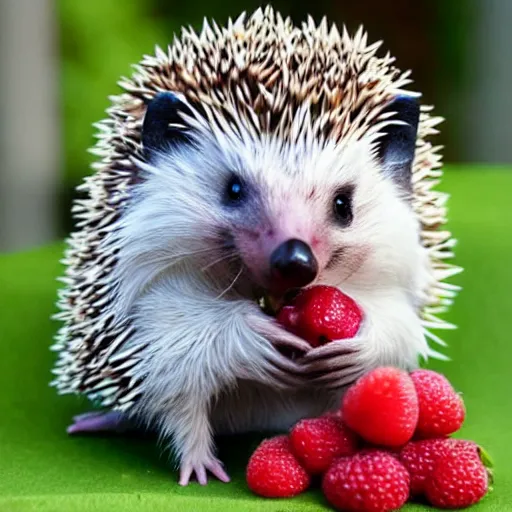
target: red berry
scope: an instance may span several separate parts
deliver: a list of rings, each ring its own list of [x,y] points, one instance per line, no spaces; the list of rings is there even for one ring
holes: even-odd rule
[[[425,493],[428,501],[434,506],[441,508],[461,508],[470,506],[481,500],[487,494],[489,483],[489,478],[487,470],[476,451],[465,448],[460,449],[454,448],[439,456],[434,463],[433,470],[425,486]]]
[[[388,367],[382,367],[374,370],[360,378],[354,385],[349,388],[344,397],[342,411],[343,419],[347,426],[369,442],[378,445],[389,447],[400,447],[411,439],[415,431],[418,419],[418,400],[413,382],[406,372],[396,368]]]
[[[320,418],[306,419],[299,422],[292,429],[290,435],[290,444],[293,452],[301,464],[311,475],[324,473],[330,466],[335,458],[355,454],[357,450],[357,439],[354,433],[352,432],[337,419],[333,417],[322,417]]]
[[[426,483],[430,478],[435,463],[440,456],[455,448],[462,450],[468,450],[477,455],[478,453],[478,447],[474,442],[449,438],[436,438],[410,442],[401,450],[399,459],[410,474],[411,479],[410,490],[412,495],[417,496],[424,493]]]
[[[305,491],[310,486],[310,478],[308,474],[301,466],[291,451],[288,436],[279,436],[274,438],[265,440],[256,449],[249,460],[246,471],[246,479],[249,489],[256,494],[268,498],[282,498],[295,496]]]
[[[319,285],[303,289],[295,298],[290,305],[284,306],[277,315],[277,319],[285,328],[306,340],[314,347],[324,344],[330,341],[351,338],[357,334],[361,321],[362,314],[354,300],[343,293],[337,288],[323,285]]]
[[[332,465],[324,476],[322,484],[322,488],[326,498],[336,509],[348,512],[385,512],[398,509],[407,501],[409,494],[409,475],[401,463],[393,456],[385,452],[376,451],[365,455],[360,454],[350,457],[340,458]]]
[[[419,409],[419,416],[416,434],[416,438],[428,438],[446,436],[458,431],[461,427],[465,418],[465,407],[462,399],[455,391],[447,379],[442,375],[436,372],[429,370],[417,370],[411,373],[411,377],[413,381],[418,395]]]
[[[286,305],[281,308],[278,313],[277,318],[278,322],[283,326],[293,328],[298,321],[299,314],[296,308],[290,305]]]

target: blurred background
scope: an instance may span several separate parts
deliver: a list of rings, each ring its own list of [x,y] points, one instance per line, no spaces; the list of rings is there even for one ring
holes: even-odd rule
[[[183,2],[166,0],[0,0],[0,251],[16,251],[62,238],[72,227],[70,204],[76,187],[89,172],[93,157],[86,151],[94,142],[93,123],[103,118],[109,95],[118,93],[117,80],[131,73],[131,67],[145,54],[153,52],[155,44],[166,46],[183,24],[200,29],[204,15],[221,23],[245,10],[251,11],[262,4],[252,0],[190,0]],[[508,128],[512,115],[512,103],[509,90],[512,83],[512,61],[509,54],[512,44],[512,0],[314,0],[274,0],[273,6],[299,23],[309,13],[318,21],[324,15],[341,26],[344,22],[351,31],[364,24],[372,40],[384,39],[384,48],[396,56],[399,68],[413,70],[414,88],[424,93],[424,101],[436,105],[436,113],[446,118],[438,143],[445,145],[445,162],[503,165],[512,162],[512,145]]]

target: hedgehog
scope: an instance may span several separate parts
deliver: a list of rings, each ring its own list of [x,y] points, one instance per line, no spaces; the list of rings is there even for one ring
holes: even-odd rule
[[[411,371],[428,358],[448,359],[435,345],[447,345],[433,330],[455,328],[441,318],[461,288],[446,281],[463,269],[449,262],[456,242],[446,227],[448,195],[436,189],[442,176],[441,148],[429,142],[442,118],[432,115],[432,106],[422,105],[422,94],[409,90],[410,74],[397,68],[391,54],[378,55],[382,42],[370,44],[363,26],[353,36],[324,19],[317,25],[310,16],[300,27],[268,6],[227,22],[225,28],[206,20],[199,34],[190,26],[165,51],[158,47],[135,66],[132,77],[120,79],[121,94],[112,97],[107,119],[97,124],[96,162],[80,187],[72,211],[77,226],[67,240],[57,318],[61,323],[52,349],[57,352],[52,384],[60,394],[81,394],[94,403],[95,411],[76,417],[67,432],[123,431],[128,425],[156,430],[163,447],[176,457],[180,486],[194,479],[205,485],[209,475],[229,482],[227,470],[218,458],[215,445],[216,435],[246,432],[284,431],[300,419],[336,410],[347,387],[369,369],[388,364]],[[274,307],[289,294],[316,283],[339,287],[359,304],[365,316],[357,336],[315,348],[277,324]]]

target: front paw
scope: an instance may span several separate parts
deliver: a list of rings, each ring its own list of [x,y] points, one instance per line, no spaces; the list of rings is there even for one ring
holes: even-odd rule
[[[250,327],[271,342],[274,347],[280,351],[284,351],[295,354],[304,354],[312,348],[308,342],[296,335],[286,330],[282,325],[278,324],[275,320],[261,314],[255,314],[247,317],[247,321]]]
[[[364,340],[360,338],[355,338],[329,342],[330,343],[310,350],[297,361],[303,368],[303,373],[308,376],[308,382],[311,386],[330,389],[336,389],[345,387],[350,385],[366,372],[368,368],[364,356]]]
[[[206,485],[208,480],[207,471],[208,471],[219,480],[225,483],[229,482],[230,478],[224,469],[222,463],[214,457],[210,455],[200,456],[196,454],[188,456],[184,456],[180,465],[179,485],[186,486],[190,483],[190,479],[195,475],[197,482],[201,485]]]
[[[258,335],[249,344],[255,352],[252,363],[256,362],[257,369],[250,364],[246,365],[245,369],[240,369],[240,377],[250,378],[250,375],[244,375],[245,372],[253,373],[266,384],[271,384],[283,388],[294,388],[303,386],[306,381],[303,366],[296,361],[312,348],[306,341],[287,331],[274,321],[262,315],[256,315],[247,316],[248,327]]]

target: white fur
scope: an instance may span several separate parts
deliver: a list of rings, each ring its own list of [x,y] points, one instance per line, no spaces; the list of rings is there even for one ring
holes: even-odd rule
[[[416,367],[418,355],[429,355],[419,316],[429,275],[427,254],[420,244],[418,222],[393,182],[381,176],[372,151],[374,143],[371,137],[338,146],[298,137],[297,145],[282,145],[276,137],[258,141],[246,134],[242,140],[224,138],[221,145],[215,135],[202,130],[195,149],[182,149],[177,153],[164,155],[153,165],[144,165],[148,179],[141,184],[120,224],[121,250],[115,278],[119,283],[115,305],[116,318],[133,317],[138,339],[149,345],[137,370],[144,379],[144,393],[133,413],[158,427],[162,437],[172,443],[183,464],[209,464],[215,457],[212,433],[288,427],[302,417],[318,415],[337,406],[345,383],[374,366],[390,364],[409,369]],[[359,348],[355,356],[340,353],[345,341],[339,342],[340,352],[325,360],[312,358],[306,363],[288,361],[274,349],[277,344],[296,346],[299,341],[276,326],[271,318],[264,316],[254,302],[239,290],[222,262],[205,270],[219,255],[216,249],[219,228],[231,229],[246,220],[233,218],[219,206],[220,188],[228,172],[233,170],[257,183],[266,196],[260,223],[273,225],[282,237],[321,238],[321,267],[326,266],[330,247],[344,247],[346,252],[337,266],[320,274],[317,282],[338,286],[360,304],[365,314],[360,336],[352,342]],[[327,218],[334,188],[350,183],[356,184],[354,222],[345,230],[332,225]],[[312,186],[319,190],[314,201],[307,200]],[[313,369],[321,371],[314,381],[307,373]],[[245,279],[248,269],[239,268]]]

